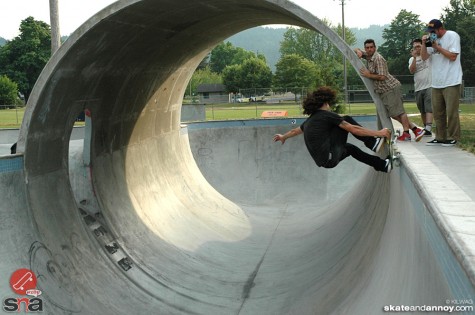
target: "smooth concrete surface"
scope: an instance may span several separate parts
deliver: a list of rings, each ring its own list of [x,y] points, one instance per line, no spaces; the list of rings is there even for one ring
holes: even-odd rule
[[[382,314],[384,305],[422,305],[445,306],[447,301],[464,301],[474,298],[474,287],[448,241],[451,234],[444,233],[420,196],[412,174],[425,174],[418,168],[407,165],[415,150],[420,164],[425,147],[420,143],[403,144],[403,166],[388,174],[379,173],[348,158],[335,169],[327,170],[316,167],[306,151],[302,138],[291,139],[283,146],[271,141],[273,134],[296,126],[289,120],[192,124],[182,129],[177,140],[187,152],[189,160],[180,162],[187,167],[160,180],[171,166],[164,167],[157,173],[141,174],[141,180],[131,178],[133,170],[121,175],[119,170],[112,171],[83,166],[83,140],[71,141],[69,147],[68,183],[60,183],[71,189],[75,202],[74,208],[64,207],[64,200],[57,200],[57,209],[46,209],[40,218],[29,210],[22,156],[0,158],[0,190],[6,198],[0,207],[2,241],[0,270],[4,276],[21,267],[31,268],[38,276],[46,314],[128,314],[132,313],[173,314]],[[98,191],[92,182],[98,173],[114,182],[122,175],[127,186],[121,190]],[[158,143],[133,160],[161,161]],[[4,281],[0,285],[0,297],[12,296],[9,284]],[[198,185],[192,187],[181,179],[192,171]],[[113,195],[109,200],[113,207],[102,207],[100,197],[105,193]],[[44,243],[44,233],[52,234],[56,243]],[[119,263],[126,257],[131,263],[127,272]],[[117,252],[111,253],[105,248],[115,244]],[[362,121],[367,127],[375,128],[375,122]],[[48,226],[43,232],[38,225]]]
[[[0,156],[7,156],[11,154],[11,149],[12,145],[18,141],[19,135],[19,129],[0,129]],[[76,140],[84,138],[84,127],[74,127],[71,133],[70,140]]]

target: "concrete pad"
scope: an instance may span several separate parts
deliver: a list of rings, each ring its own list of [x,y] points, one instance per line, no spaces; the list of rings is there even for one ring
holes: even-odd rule
[[[226,127],[226,123],[189,125],[190,130],[183,129],[177,141],[194,157],[186,163],[188,170],[198,165],[197,179],[204,178],[200,185],[186,188],[187,194],[176,194],[185,187],[164,169],[156,172],[166,180],[157,185],[136,183],[121,193],[114,189],[109,192],[95,190],[91,183],[95,170],[83,165],[82,140],[71,141],[69,152],[69,176],[76,207],[68,209],[63,200],[57,202],[64,215],[54,211],[40,218],[27,211],[22,169],[2,174],[2,191],[11,191],[8,204],[1,207],[2,223],[13,210],[22,220],[9,224],[12,229],[2,229],[2,239],[12,239],[11,246],[4,246],[2,268],[6,275],[20,266],[29,266],[39,274],[50,275],[40,282],[47,313],[73,312],[88,314],[103,311],[108,314],[159,309],[171,314],[220,314],[227,313],[250,314],[382,314],[385,305],[444,305],[446,299],[457,300],[473,296],[473,287],[461,263],[453,253],[450,244],[425,206],[403,165],[389,175],[379,173],[348,158],[333,170],[318,169],[307,153],[302,139],[291,139],[283,146],[271,141],[273,134],[291,128],[291,120],[278,121],[274,125]],[[36,229],[37,225],[47,225],[51,233],[64,236],[56,239],[63,249],[59,251],[42,242],[44,233]],[[98,197],[113,193],[114,207],[105,208]],[[116,180],[121,171],[100,170],[101,175]],[[132,263],[130,269],[124,270],[119,263],[126,256]],[[13,237],[17,228],[31,231],[22,238]],[[464,234],[460,240],[473,247],[472,234]],[[446,220],[450,226],[458,226],[458,217],[465,225],[461,215]],[[2,296],[12,295],[8,284],[1,283]],[[208,202],[213,194],[221,200],[218,206]],[[115,243],[118,251],[111,253],[105,248]],[[473,262],[474,256],[463,256],[466,263]],[[160,153],[156,151],[141,155],[157,157]],[[462,233],[471,232],[462,226],[458,227]],[[166,185],[177,185],[172,193]],[[52,263],[56,269],[52,274],[48,269]],[[178,173],[181,177],[188,173],[181,169]]]
[[[183,129],[179,122],[182,97],[193,71],[213,47],[227,37],[248,28],[269,23],[298,25],[323,33],[342,51],[356,70],[362,65],[348,46],[322,22],[286,0],[205,0],[129,0],[119,1],[101,11],[70,36],[43,71],[31,95],[18,140],[19,155],[0,158],[0,187],[7,201],[0,204],[2,251],[0,297],[12,297],[9,277],[17,268],[28,268],[36,274],[46,314],[381,314],[386,304],[441,305],[448,299],[458,301],[474,296],[470,240],[465,233],[453,238],[457,222],[446,219],[417,177],[409,162],[389,175],[380,173],[347,159],[333,171],[316,168],[300,139],[282,146],[271,141],[272,134],[295,126],[293,119],[264,127],[242,125]],[[85,108],[91,111],[92,130],[85,146],[90,155],[85,166],[81,143],[71,142],[74,120]],[[379,100],[374,97],[382,126],[391,127]],[[440,202],[453,200],[440,193]],[[372,82],[364,81],[370,91]]]

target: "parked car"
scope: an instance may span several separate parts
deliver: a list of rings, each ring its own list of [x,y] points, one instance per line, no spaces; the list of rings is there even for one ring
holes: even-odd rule
[[[238,98],[237,97],[236,102],[241,103],[245,103],[250,102],[251,99],[249,98],[243,97],[241,98],[242,97]]]

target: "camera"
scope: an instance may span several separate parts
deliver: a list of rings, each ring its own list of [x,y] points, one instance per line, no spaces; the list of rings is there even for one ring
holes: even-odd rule
[[[437,39],[437,35],[434,33],[430,33],[429,37],[427,38],[425,43],[426,47],[432,47],[432,43]]]

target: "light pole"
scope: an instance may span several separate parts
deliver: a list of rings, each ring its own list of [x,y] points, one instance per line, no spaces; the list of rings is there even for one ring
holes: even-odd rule
[[[344,86],[343,88],[344,94],[345,107],[348,103],[348,99],[347,84],[347,67],[346,58],[344,54],[343,55],[343,66]],[[340,2],[342,9],[342,37],[344,42],[346,43],[346,36],[345,23],[344,8],[345,4],[345,0],[340,0]],[[350,112],[351,115],[351,108],[349,108]]]
[[[50,12],[51,34],[51,55],[53,55],[59,48],[61,44],[60,41],[60,36],[59,17],[58,0],[50,0],[49,2],[50,8]]]

